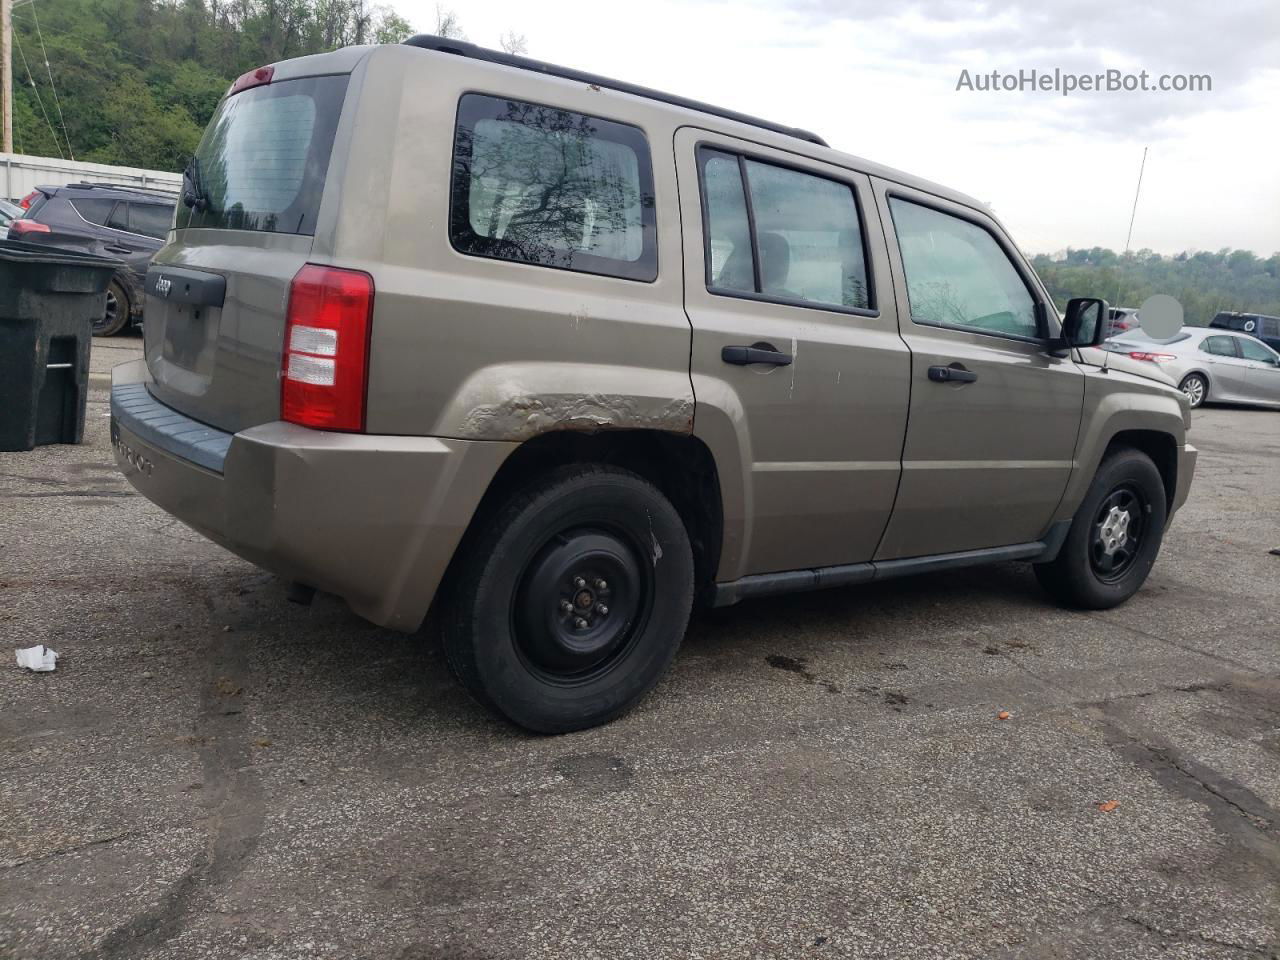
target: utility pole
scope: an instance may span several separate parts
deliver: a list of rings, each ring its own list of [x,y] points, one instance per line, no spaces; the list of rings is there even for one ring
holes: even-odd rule
[[[0,110],[3,114],[2,132],[0,132],[0,152],[13,153],[13,123],[12,118],[13,102],[12,79],[12,39],[11,0],[0,0],[0,86],[2,90],[0,97]]]

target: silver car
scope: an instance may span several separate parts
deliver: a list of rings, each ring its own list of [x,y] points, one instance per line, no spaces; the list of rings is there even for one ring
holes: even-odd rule
[[[1155,340],[1138,329],[1106,341],[1101,348],[1109,352],[1125,354],[1132,359],[1153,364],[1177,383],[1194,408],[1207,401],[1251,404],[1280,407],[1280,354],[1256,338],[1211,328],[1184,327],[1176,336],[1165,340]]]

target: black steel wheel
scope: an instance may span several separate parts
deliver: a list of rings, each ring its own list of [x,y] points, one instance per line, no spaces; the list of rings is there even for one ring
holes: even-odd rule
[[[1122,579],[1139,556],[1144,523],[1148,510],[1141,490],[1133,483],[1124,483],[1108,494],[1095,513],[1090,546],[1090,562],[1094,573],[1103,583],[1114,583]]]
[[[1160,548],[1167,515],[1167,494],[1161,474],[1147,454],[1129,447],[1112,450],[1104,459],[1073,518],[1070,529],[1056,559],[1034,566],[1036,577],[1047,592],[1064,605],[1092,609],[1104,609],[1121,604],[1140,589],[1152,567]]]
[[[654,601],[652,570],[642,555],[642,546],[631,541],[626,532],[586,527],[556,533],[534,559],[520,581],[512,610],[515,645],[529,666],[551,682],[567,684],[587,683],[612,667],[642,631]]]
[[[657,488],[634,473],[612,466],[578,464],[553,469],[475,519],[441,588],[443,645],[453,671],[473,697],[525,728],[542,733],[561,733],[605,723],[628,710],[655,685],[672,662],[687,626],[695,584],[690,540],[678,512]]]

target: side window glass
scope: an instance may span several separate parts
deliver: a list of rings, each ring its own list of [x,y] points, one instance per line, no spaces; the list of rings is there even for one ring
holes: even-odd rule
[[[1008,256],[987,230],[967,221],[900,198],[890,198],[890,206],[905,273],[912,319],[921,323],[969,328],[988,332],[1032,338],[1041,335],[1036,321],[1034,300]]]
[[[702,169],[702,182],[708,250],[706,254],[706,281],[709,289],[755,293],[756,289],[755,273],[749,220],[739,162],[736,156],[704,149],[699,156]]]
[[[1241,338],[1239,344],[1243,358],[1247,360],[1268,363],[1275,363],[1275,354],[1259,341]]]
[[[462,253],[650,282],[657,276],[656,225],[652,171],[647,139],[637,127],[541,105],[468,93],[460,99],[455,137],[450,232],[452,244]]]
[[[129,219],[131,232],[159,239],[166,236],[173,218],[173,208],[166,205],[150,203],[135,203],[130,205]]]
[[[779,298],[866,309],[869,305],[866,265],[857,210],[851,187],[842,183],[781,167],[749,160],[745,162],[759,254],[761,292]]]
[[[706,235],[707,286],[711,291],[755,293],[780,301],[870,310],[872,306],[858,208],[849,184],[707,148],[699,150]]]
[[[1201,349],[1205,352],[1213,355],[1229,357],[1235,357],[1236,355],[1233,343],[1233,338],[1222,336],[1216,336],[1212,337],[1207,337],[1204,341]]]
[[[110,228],[123,231],[129,231],[128,216],[128,206],[130,205],[123,201],[117,203],[106,224]]]
[[[115,200],[86,198],[78,198],[70,200],[70,202],[79,215],[88,222],[99,225],[104,225],[110,215],[115,204]]]
[[[1280,337],[1280,319],[1268,318],[1262,318],[1259,322],[1259,334],[1266,337]]]

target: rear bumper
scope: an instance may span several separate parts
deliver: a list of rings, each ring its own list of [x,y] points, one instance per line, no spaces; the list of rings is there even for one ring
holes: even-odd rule
[[[234,553],[281,576],[342,596],[356,613],[379,625],[412,632],[420,625],[456,547],[493,476],[517,443],[330,433],[275,421],[232,435],[198,423],[154,399],[145,389],[149,378],[143,360],[117,366],[112,373],[111,436],[117,464],[135,488],[158,506]]]
[[[1194,476],[1198,455],[1198,449],[1189,444],[1183,444],[1178,453],[1178,457],[1175,494],[1169,516],[1170,521],[1176,512],[1186,502]]]

